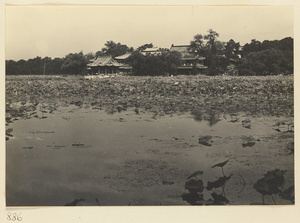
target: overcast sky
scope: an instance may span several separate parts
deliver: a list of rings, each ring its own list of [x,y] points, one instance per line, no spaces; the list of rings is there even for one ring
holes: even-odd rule
[[[102,49],[106,41],[112,40],[135,48],[143,44],[152,42],[155,46],[169,48],[173,44],[189,44],[195,34],[206,34],[208,29],[213,29],[219,33],[219,40],[226,41],[232,39],[243,44],[255,39],[262,41],[267,40],[281,39],[285,37],[294,37],[293,22],[293,8],[281,6],[243,6],[239,7],[227,6],[219,7],[199,6],[195,7],[189,6],[157,7],[142,6],[138,7],[128,6],[46,6],[7,6],[6,11],[6,59],[12,59],[16,60],[33,58],[37,56],[63,57],[69,53],[73,53],[83,51],[83,53],[95,52]]]

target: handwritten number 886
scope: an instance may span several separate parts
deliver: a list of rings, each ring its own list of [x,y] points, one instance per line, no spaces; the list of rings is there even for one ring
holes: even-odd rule
[[[17,214],[18,213],[10,213],[10,211],[7,215],[7,220],[10,221],[22,221],[21,213]]]

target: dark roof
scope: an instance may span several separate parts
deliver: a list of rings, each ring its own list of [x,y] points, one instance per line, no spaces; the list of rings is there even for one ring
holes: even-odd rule
[[[132,53],[126,53],[126,54],[115,57],[116,60],[124,60],[128,58],[131,54]]]
[[[157,47],[153,47],[151,48],[147,48],[142,51],[143,52],[157,52],[161,50]]]
[[[192,60],[199,59],[197,60],[202,60],[206,59],[204,57],[200,57],[194,52],[193,51],[190,47],[190,45],[172,45],[170,49],[170,51],[173,51],[180,52],[182,56],[183,61],[184,60]]]
[[[179,45],[175,46],[177,45],[172,45],[170,49],[170,51],[176,51],[182,53],[182,54],[191,53],[190,46],[191,45]]]
[[[123,66],[123,64],[117,62],[110,56],[101,56],[96,59],[96,60],[91,63],[90,63],[86,65],[90,67],[105,66],[117,66],[115,67]]]

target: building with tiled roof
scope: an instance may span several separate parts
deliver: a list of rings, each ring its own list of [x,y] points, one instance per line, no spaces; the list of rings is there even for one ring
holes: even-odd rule
[[[131,67],[123,63],[118,62],[110,56],[108,55],[102,55],[104,56],[100,56],[93,60],[91,60],[91,63],[87,64],[87,69],[88,69],[90,74],[93,75],[98,74],[98,75],[117,74],[123,72],[129,73],[132,69]]]
[[[131,53],[128,53],[121,55],[114,58],[117,62],[123,63],[126,59],[128,59],[129,56],[131,56]]]
[[[182,59],[181,57],[182,63],[182,65],[177,67],[177,73],[180,74],[198,74],[205,73],[205,71],[207,68],[208,67],[204,65],[204,62],[205,58],[198,55],[190,48],[190,45],[175,45],[173,43],[170,49],[171,52],[174,51],[181,53]]]
[[[145,56],[148,55],[161,55],[162,52],[161,51],[158,47],[154,47],[150,48],[147,48],[142,51],[141,54]]]

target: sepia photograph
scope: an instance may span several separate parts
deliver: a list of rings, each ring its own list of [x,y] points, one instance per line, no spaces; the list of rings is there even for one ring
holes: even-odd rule
[[[85,206],[247,206],[254,205],[295,206],[294,103],[294,6],[146,6],[72,5],[5,5],[5,191],[6,207]]]

